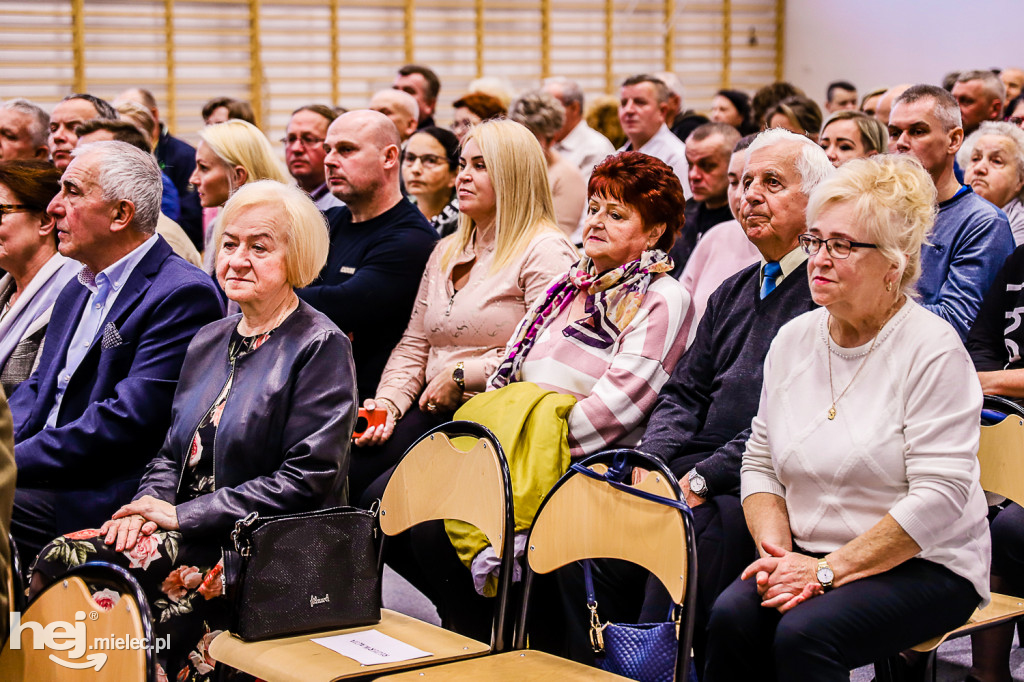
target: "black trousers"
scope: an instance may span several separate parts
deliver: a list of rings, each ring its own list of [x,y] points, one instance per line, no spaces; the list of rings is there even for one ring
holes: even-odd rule
[[[708,627],[708,647],[703,682],[732,682],[738,680],[813,680],[817,682],[848,682],[850,670],[880,660],[965,623],[980,601],[972,583],[936,563],[914,558],[885,573],[858,580],[808,600],[783,615],[774,609],[762,607],[754,578],[744,581],[737,579],[715,602]]]
[[[59,535],[57,528],[55,498],[53,491],[20,487],[16,489],[11,524],[11,532],[18,550],[23,570],[27,575],[41,549]]]

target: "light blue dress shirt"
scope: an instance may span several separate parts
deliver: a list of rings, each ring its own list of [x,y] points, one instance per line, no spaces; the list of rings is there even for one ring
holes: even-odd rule
[[[78,276],[79,282],[88,288],[90,293],[68,348],[65,363],[58,376],[54,405],[47,418],[46,427],[53,428],[56,424],[63,396],[71,377],[84,359],[93,343],[100,337],[107,314],[112,308],[120,292],[137,265],[156,243],[157,235],[154,234],[142,244],[124,257],[96,275],[84,266]]]

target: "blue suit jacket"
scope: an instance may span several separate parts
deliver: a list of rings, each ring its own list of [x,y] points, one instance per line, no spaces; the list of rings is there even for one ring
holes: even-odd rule
[[[145,466],[158,452],[170,423],[171,403],[188,343],[202,326],[223,316],[222,303],[209,276],[174,254],[162,236],[136,266],[102,325],[114,324],[122,342],[104,349],[102,328],[66,387],[55,428],[44,425],[55,401],[57,375],[65,365],[67,350],[90,291],[73,278],[56,299],[38,369],[11,395],[10,406],[14,421],[18,487],[56,490],[58,531],[62,533],[103,523],[121,505],[131,500]]]

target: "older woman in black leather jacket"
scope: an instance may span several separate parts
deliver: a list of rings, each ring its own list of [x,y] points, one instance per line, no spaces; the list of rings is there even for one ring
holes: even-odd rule
[[[237,302],[243,312],[202,328],[189,346],[172,407],[172,423],[162,449],[146,470],[134,501],[118,510],[101,528],[81,531],[58,538],[43,549],[34,568],[33,587],[36,591],[82,560],[106,560],[126,566],[140,581],[149,598],[158,635],[169,634],[170,650],[159,653],[159,661],[170,679],[204,679],[214,668],[205,648],[230,614],[224,594],[222,548],[230,546],[230,532],[236,520],[254,511],[267,515],[308,511],[342,503],[349,461],[349,445],[356,412],[355,380],[349,340],[330,320],[298,299],[293,289],[308,284],[321,270],[329,247],[325,220],[308,197],[299,190],[268,180],[245,185],[225,205],[216,236],[218,281],[230,300]]]

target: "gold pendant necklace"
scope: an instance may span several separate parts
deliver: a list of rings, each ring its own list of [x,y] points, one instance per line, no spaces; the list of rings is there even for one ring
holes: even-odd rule
[[[898,303],[902,297],[897,297],[896,301],[879,327],[865,356],[851,380],[837,398],[834,392],[832,372],[830,339],[831,335],[831,321],[832,317],[830,313],[827,321],[826,336],[827,357],[829,374],[830,392],[832,402],[827,414],[829,421],[834,420],[837,414],[836,404],[843,397],[853,384],[866,363],[867,360],[874,348],[881,331],[894,314],[898,308]]]

